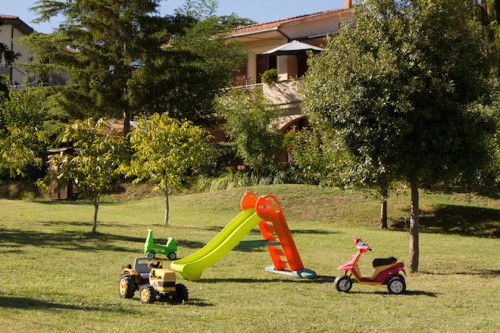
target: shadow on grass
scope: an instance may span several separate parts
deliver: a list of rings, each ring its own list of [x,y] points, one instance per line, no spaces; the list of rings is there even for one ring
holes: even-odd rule
[[[402,294],[395,295],[390,293],[386,291],[386,292],[377,291],[373,292],[357,291],[352,291],[352,290],[348,293],[361,294],[375,294],[380,295],[384,297],[394,297],[415,296],[420,296],[437,297],[438,295],[437,293],[433,292],[424,291],[418,290],[407,290]]]
[[[435,233],[456,234],[468,236],[497,238],[500,237],[500,209],[478,207],[458,205],[439,205],[427,212],[421,212],[419,227],[421,232]],[[406,230],[408,226],[406,221],[399,220],[392,223],[392,228],[398,230]]]
[[[295,230],[291,230],[292,235],[295,234],[301,234],[322,235],[329,235],[338,234],[338,232],[321,230],[307,229],[293,229]]]
[[[418,273],[420,273],[428,275],[439,275],[446,276],[457,275],[461,275],[478,276],[488,278],[494,278],[500,276],[500,270],[471,270],[473,271],[459,272],[453,272],[447,273],[439,272],[435,272],[423,271]]]
[[[41,300],[32,298],[18,297],[12,297],[0,296],[0,308],[11,308],[28,310],[33,309],[66,309],[71,310],[94,311],[103,311],[114,312],[121,311],[119,312],[127,311],[123,309],[118,310],[116,309],[102,307],[84,306],[80,306],[68,304],[64,304]]]
[[[75,205],[79,206],[84,205],[93,206],[92,202],[86,199],[77,199],[73,200],[37,200],[32,202],[37,203],[45,205]],[[122,204],[120,203],[122,202],[114,201],[101,200],[100,203],[100,207],[109,205],[109,206]]]
[[[206,245],[206,243],[204,243],[197,241],[192,241],[184,239],[175,239],[178,248],[183,247],[181,248],[200,249]],[[155,244],[165,244],[165,242],[158,241],[158,243],[155,239]]]
[[[298,278],[280,279],[278,274],[275,279],[269,278],[257,279],[259,278],[224,278],[202,279],[195,282],[207,284],[224,282],[233,283],[279,283],[314,284],[333,283],[336,277],[332,276],[323,276],[319,275],[315,278],[311,279],[302,279]]]
[[[189,298],[189,299],[186,303],[186,305],[192,306],[205,307],[211,307],[215,306],[215,304],[206,302],[203,300],[196,298]],[[173,303],[174,305],[176,304],[174,303]]]
[[[8,229],[0,228],[0,252],[2,247],[7,248],[19,247],[21,245],[33,245],[43,247],[49,247],[73,251],[86,251],[90,252],[107,251],[132,252],[136,252],[135,246],[133,250],[128,248],[114,245],[110,242],[119,241],[124,241],[144,244],[144,238],[120,235],[94,233],[86,233],[71,231],[64,231],[52,233],[46,233],[38,231],[15,229]],[[14,245],[8,245],[5,243],[14,243]]]
[[[39,224],[46,226],[60,226],[62,225],[71,226],[86,227],[91,228],[92,224],[93,223],[89,221],[83,222],[85,221],[43,221],[39,222],[33,222]],[[98,221],[97,223],[97,227],[109,227],[130,228],[131,226],[132,225],[122,224],[110,223],[106,223]]]

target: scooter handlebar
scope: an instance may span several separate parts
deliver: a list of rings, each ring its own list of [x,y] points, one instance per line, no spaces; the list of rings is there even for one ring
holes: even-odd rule
[[[357,239],[356,237],[353,237],[354,241],[356,245],[356,246],[360,251],[365,252],[368,250],[372,251],[371,250],[370,248],[367,244],[363,243],[361,239]]]

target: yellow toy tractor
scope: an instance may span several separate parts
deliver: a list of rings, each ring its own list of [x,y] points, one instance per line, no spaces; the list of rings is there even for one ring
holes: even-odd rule
[[[145,304],[155,302],[158,294],[160,301],[166,301],[170,296],[174,302],[188,301],[188,290],[184,284],[176,284],[176,273],[171,270],[162,268],[164,262],[158,259],[142,258],[135,258],[134,267],[130,265],[124,266],[119,281],[119,295],[123,298],[132,298],[136,290],[139,290],[139,298],[141,302]]]

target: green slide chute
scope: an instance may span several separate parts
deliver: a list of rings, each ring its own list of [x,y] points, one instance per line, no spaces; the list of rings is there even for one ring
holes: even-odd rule
[[[262,219],[256,213],[255,208],[249,208],[243,211],[230,222],[218,235],[201,249],[188,257],[172,262],[170,269],[177,272],[185,279],[188,280],[199,280],[205,268],[211,266],[223,257],[230,251],[239,244],[240,240],[258,224]]]

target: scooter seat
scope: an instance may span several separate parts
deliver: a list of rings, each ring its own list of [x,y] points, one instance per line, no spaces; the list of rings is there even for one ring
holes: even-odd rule
[[[390,257],[386,258],[377,258],[373,260],[373,267],[388,265],[396,262],[398,260],[394,257]]]

